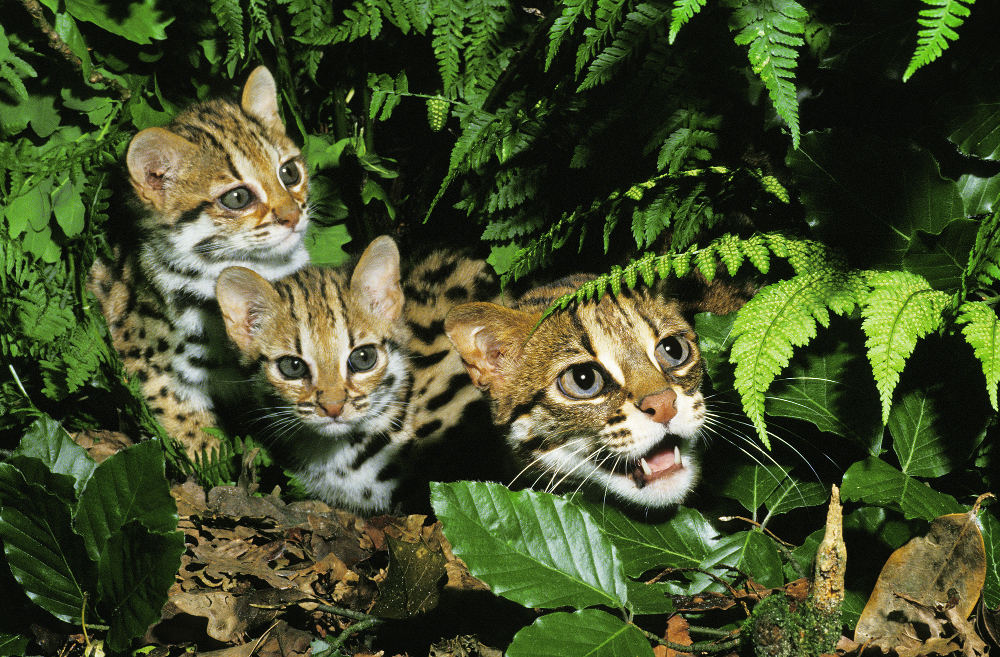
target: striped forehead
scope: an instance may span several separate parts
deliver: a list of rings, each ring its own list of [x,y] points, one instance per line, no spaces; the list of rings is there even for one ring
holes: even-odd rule
[[[334,272],[308,268],[297,273],[292,280],[280,280],[274,286],[285,302],[294,336],[296,350],[301,354],[311,353],[315,356],[326,354],[336,355],[345,349],[351,348],[356,341],[349,319],[349,314],[345,301],[346,290],[344,281],[335,276]]]
[[[590,337],[599,361],[618,383],[625,384],[628,371],[647,360],[659,372],[659,367],[653,355],[653,347],[659,338],[659,328],[653,319],[645,315],[627,298],[620,299],[608,294],[597,304],[591,304],[581,308],[586,318],[585,324],[590,326]]]

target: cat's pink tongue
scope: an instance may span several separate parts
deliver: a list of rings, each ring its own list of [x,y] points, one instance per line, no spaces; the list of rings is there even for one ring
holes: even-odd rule
[[[655,475],[668,469],[675,465],[675,453],[672,448],[666,449],[655,454],[646,459],[646,462],[653,474]]]

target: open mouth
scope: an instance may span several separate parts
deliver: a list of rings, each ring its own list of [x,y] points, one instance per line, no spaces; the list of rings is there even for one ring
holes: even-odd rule
[[[680,472],[685,467],[678,442],[673,436],[668,436],[635,462],[626,474],[635,484],[637,488],[641,489],[654,482]]]

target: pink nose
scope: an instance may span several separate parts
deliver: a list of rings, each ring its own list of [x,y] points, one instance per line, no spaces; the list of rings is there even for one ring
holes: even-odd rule
[[[653,421],[663,424],[667,424],[675,417],[677,412],[676,405],[676,393],[671,388],[664,391],[644,397],[639,404],[640,410],[649,415]]]
[[[322,403],[318,404],[318,414],[333,418],[339,417],[343,410],[344,404],[343,402],[339,402],[335,403]]]
[[[301,212],[297,204],[293,202],[290,202],[274,208],[273,213],[278,224],[290,228],[294,228],[298,224]]]

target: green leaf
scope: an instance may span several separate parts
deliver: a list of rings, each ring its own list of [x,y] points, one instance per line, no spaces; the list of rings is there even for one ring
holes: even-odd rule
[[[652,657],[653,651],[648,641],[638,628],[600,610],[588,609],[570,613],[558,612],[542,616],[531,625],[519,631],[514,637],[506,652],[506,657]]]
[[[987,558],[987,573],[982,595],[984,603],[988,609],[995,609],[1000,608],[1000,522],[997,518],[994,506],[980,513],[979,519],[983,535]]]
[[[8,464],[1,464],[0,475],[5,484],[14,484],[22,494],[16,498],[8,496],[0,510],[0,537],[8,563],[15,578],[31,600],[58,618],[68,622],[78,622],[83,611],[87,593],[93,591],[96,574],[95,564],[89,561],[81,537],[72,532],[70,520],[70,508],[67,503],[41,485],[27,482],[21,474]]]
[[[830,310],[841,315],[850,312],[854,305],[854,281],[848,276],[815,262],[815,267],[794,277],[763,288],[741,309],[733,328],[734,341],[729,360],[735,365],[735,388],[740,393],[746,414],[752,420],[764,445],[769,445],[763,414],[764,406],[764,394],[775,378],[790,361],[793,347],[805,345],[816,336],[817,323],[828,327],[830,319]]]
[[[167,593],[174,581],[181,557],[185,550],[184,536],[183,532],[155,533],[136,523],[128,523],[112,535],[101,557],[99,567],[99,607],[110,628],[107,638],[108,647],[115,653],[126,651],[132,639],[143,634],[151,624],[159,620],[162,608],[167,599]]]
[[[609,505],[585,502],[580,505],[588,511],[617,549],[624,575],[636,577],[653,568],[660,567],[684,568],[698,566],[720,540],[718,532],[698,511],[679,506],[671,520],[657,524],[650,524],[637,522]]]
[[[905,268],[910,272],[925,278],[932,287],[948,291],[956,290],[960,287],[968,258],[976,239],[979,223],[965,219],[958,219],[949,223],[939,234],[933,235],[920,230],[915,232],[903,260]]]
[[[50,197],[51,181],[45,180],[9,200],[5,209],[4,214],[7,220],[9,237],[16,239],[24,232],[32,229],[37,230],[48,227],[49,219],[51,215],[51,201]]]
[[[960,121],[948,138],[961,152],[967,155],[989,160],[1000,160],[1000,102],[978,104],[961,108],[962,115]]]
[[[965,205],[965,214],[971,216],[991,213],[997,205],[997,201],[1000,196],[1000,176],[994,176],[987,178],[978,177],[971,174],[965,174],[958,179],[958,188]]]
[[[748,465],[737,467],[735,476],[726,479],[719,489],[720,494],[738,501],[757,519],[760,506],[766,506],[770,515],[778,515],[797,508],[820,505],[826,502],[828,494],[824,486],[816,482],[802,482],[790,474],[787,469],[778,465]]]
[[[982,365],[987,391],[994,410],[998,410],[998,382],[1000,382],[1000,328],[995,310],[985,302],[969,301],[959,307],[958,324],[962,325],[962,332]]]
[[[85,208],[79,191],[69,178],[54,190],[51,194],[53,212],[58,223],[66,237],[74,237],[80,234],[84,228]]]
[[[902,77],[903,82],[907,81],[918,69],[938,58],[948,46],[950,41],[957,40],[958,36],[956,30],[970,14],[970,9],[966,4],[971,5],[976,0],[922,0],[930,9],[922,9],[919,13],[918,23],[923,27],[918,34],[918,45]]]
[[[948,441],[938,426],[942,421],[932,398],[923,391],[915,390],[906,394],[893,405],[889,416],[888,425],[893,438],[893,448],[899,461],[902,472],[910,476],[927,477],[937,477],[949,473],[955,465],[950,457]]]
[[[863,267],[899,267],[917,229],[937,235],[954,219],[965,215],[957,184],[941,176],[936,162],[925,150],[913,151],[908,144],[889,142],[877,137],[836,130],[804,135],[800,150],[790,152],[785,161],[796,176],[802,202],[815,235],[827,245],[843,252],[855,264]],[[871,162],[879,162],[879,167],[872,167]]]
[[[853,439],[868,447],[878,442],[883,432],[878,398],[869,381],[869,365],[862,355],[863,349],[857,336],[856,326],[843,321],[834,323],[829,331],[825,331],[805,350],[796,353],[789,365],[769,389],[765,407],[768,415],[795,418],[810,422],[821,430]]]
[[[147,441],[116,453],[100,464],[81,494],[74,525],[77,531],[83,538],[89,556],[95,561],[101,559],[108,541],[125,524],[136,521],[152,532],[171,532],[177,527],[177,510],[166,479],[163,452],[157,441]]]
[[[680,30],[692,17],[703,9],[706,4],[707,0],[674,0],[674,6],[671,12],[671,20],[668,37],[669,44],[673,44]]]
[[[730,29],[737,32],[734,40],[737,45],[749,45],[748,55],[751,67],[763,83],[768,92],[777,113],[790,127],[793,149],[798,149],[800,142],[800,136],[797,95],[794,79],[794,70],[797,64],[798,50],[804,43],[803,35],[808,12],[795,0],[742,1],[734,10],[730,22]]]
[[[913,352],[918,339],[937,329],[943,321],[942,313],[949,300],[946,293],[932,289],[922,277],[907,272],[887,271],[871,273],[867,279],[872,288],[862,308],[862,329],[867,337],[866,346],[882,405],[882,420],[887,423],[892,403],[892,396],[906,361]]]
[[[47,415],[33,422],[13,455],[37,459],[52,473],[63,474],[72,477],[76,493],[81,492],[90,479],[96,467],[96,463],[90,458],[85,449],[72,441],[62,425]]]
[[[0,632],[0,656],[10,656],[14,657],[26,655],[28,646],[31,641],[30,637],[23,635],[4,632]]]
[[[164,40],[166,36],[165,28],[173,22],[173,17],[162,19],[163,12],[156,8],[157,0],[139,0],[128,3],[125,8],[115,9],[100,0],[66,0],[66,10],[78,20],[90,22],[107,31],[139,44],[148,44],[155,40]]]
[[[595,605],[625,607],[627,600],[627,581],[618,566],[620,559],[617,550],[603,534],[594,519],[581,508],[557,496],[532,491],[512,492],[500,484],[476,482],[434,483],[430,484],[432,504],[455,554],[464,560],[473,574],[488,584],[493,592],[528,607],[554,608],[565,606],[580,608]]]
[[[781,556],[779,555],[775,541],[761,531],[751,531],[746,533],[740,561],[737,566],[742,571],[748,574],[756,582],[768,587],[779,587],[785,583]]]
[[[875,457],[851,465],[844,476],[841,491],[842,498],[846,501],[859,501],[901,511],[908,518],[919,518],[930,521],[941,515],[963,512],[967,510],[952,497],[934,490],[920,481],[900,471]]]
[[[343,250],[343,246],[350,242],[351,238],[345,224],[335,224],[331,226],[324,226],[314,223],[309,228],[305,240],[305,244],[310,254],[310,262],[317,265],[328,266],[339,266],[348,261],[349,255]]]
[[[68,13],[57,12],[53,26],[56,32],[71,51],[80,61],[80,71],[84,80],[88,80],[91,74],[92,62],[89,49],[75,21]]]

